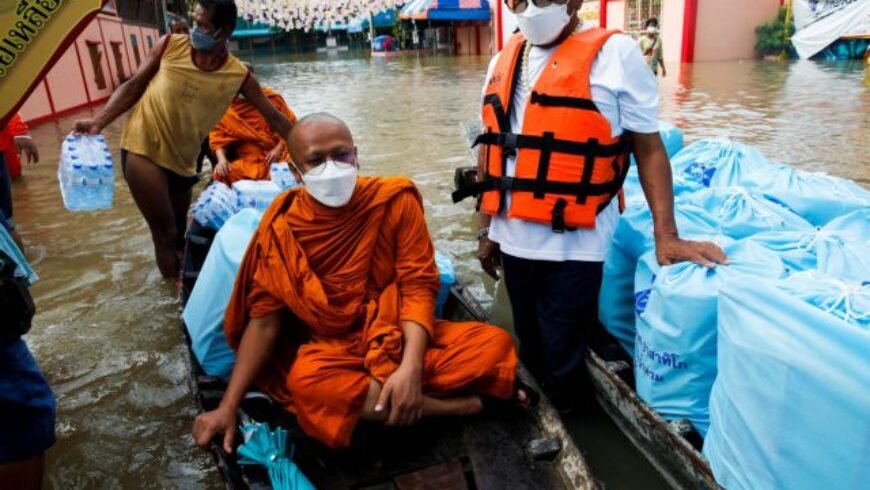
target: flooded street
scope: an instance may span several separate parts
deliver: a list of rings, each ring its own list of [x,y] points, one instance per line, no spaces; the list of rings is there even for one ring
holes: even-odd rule
[[[33,128],[43,163],[25,168],[25,177],[14,184],[15,217],[40,280],[33,289],[38,311],[28,342],[58,397],[58,443],[48,454],[47,483],[49,488],[218,488],[222,485],[209,456],[195,449],[189,431],[196,410],[189,389],[174,285],[161,280],[155,264],[148,230],[119,174],[117,178],[115,205],[111,212],[75,213],[64,211],[55,175],[60,143],[82,112]],[[483,275],[476,260],[475,223],[470,202],[454,206],[450,200],[454,167],[469,164],[467,148],[458,124],[477,116],[486,58],[407,57],[389,60],[348,57],[258,58],[254,59],[260,82],[280,92],[297,115],[326,111],[347,121],[357,141],[363,174],[412,176],[424,194],[429,229],[437,248],[453,257],[459,275],[488,306],[496,289]],[[728,136],[760,148],[768,157],[804,169],[848,177],[870,188],[870,91],[861,62],[835,64],[762,62],[732,62],[689,65],[662,80],[661,117],[685,129],[687,143],[710,136]],[[647,476],[650,469],[619,461],[620,452],[613,449],[591,462],[611,479],[606,488],[658,488]],[[120,120],[105,132],[118,162]],[[605,439],[611,436],[580,428],[578,437]]]

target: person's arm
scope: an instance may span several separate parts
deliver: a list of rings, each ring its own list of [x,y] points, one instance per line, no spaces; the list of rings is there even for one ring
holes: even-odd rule
[[[225,147],[214,148],[214,152],[217,159],[214,170],[214,176],[226,177],[229,173],[229,163]]]
[[[725,254],[718,246],[709,242],[697,242],[680,239],[674,216],[674,202],[671,166],[659,133],[646,134],[630,133],[628,136],[636,157],[641,184],[653,216],[655,242],[657,258],[660,264],[668,265],[683,261],[690,261],[713,268],[717,264],[726,264]]]
[[[193,434],[196,444],[201,448],[206,449],[213,438],[223,433],[223,449],[229,454],[233,452],[233,440],[235,435],[237,411],[244,396],[270,358],[279,336],[281,327],[282,313],[280,312],[265,317],[251,319],[242,336],[237,355],[237,359],[226,391],[218,408],[197,417],[194,423]]]
[[[150,53],[145,61],[134,75],[113,92],[107,104],[99,111],[94,118],[79,120],[74,123],[74,132],[78,133],[97,134],[110,124],[119,116],[128,110],[139,101],[152,79],[159,69],[162,55],[170,39],[170,35],[165,35]]]
[[[285,140],[287,140],[293,125],[288,117],[275,107],[263,93],[259,84],[254,76],[250,74],[243,85],[241,91],[245,97],[258,111],[264,117],[271,128]]]
[[[500,245],[489,238],[489,233],[492,217],[481,210],[479,213],[478,240],[478,258],[484,271],[495,280],[499,280],[498,268],[501,264],[500,259]],[[486,146],[482,144],[478,154],[478,160],[477,181],[481,182],[484,178]]]
[[[267,154],[266,161],[267,166],[279,161],[284,153],[285,149],[285,144],[284,140],[279,140],[276,146]]]

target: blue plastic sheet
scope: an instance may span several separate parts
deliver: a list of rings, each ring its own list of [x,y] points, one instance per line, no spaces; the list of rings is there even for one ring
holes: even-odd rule
[[[217,234],[206,258],[197,281],[182,315],[191,339],[193,351],[206,374],[228,380],[235,361],[235,354],[228,344],[223,329],[223,320],[225,311],[230,299],[237,272],[249,242],[259,224],[262,214],[254,209],[249,208],[241,211],[227,221]]]
[[[707,210],[717,222],[719,233],[735,239],[745,238],[766,231],[810,231],[814,228],[809,223],[786,208],[761,196],[739,187],[705,189],[697,192],[688,197],[686,201]]]
[[[870,313],[870,287],[843,283],[811,273],[794,275],[785,281],[769,284],[763,281],[729,281],[719,292],[719,373],[711,394],[710,409],[712,422],[704,447],[704,453],[719,484],[730,490],[801,490],[866,488],[870,478],[870,465],[867,460],[870,437],[870,371],[868,367],[870,336],[866,319]],[[850,311],[850,322],[841,318]]]
[[[654,248],[653,224],[651,212],[645,204],[633,203],[628,207],[618,223],[604,262],[602,285],[599,301],[599,319],[609,333],[617,339],[629,355],[634,355],[635,332],[634,292],[635,278],[635,271],[639,257]],[[683,236],[710,235],[716,233],[716,224],[712,217],[703,209],[688,203],[678,203],[675,208],[675,217],[678,228]]]
[[[30,285],[38,280],[38,276],[32,268],[24,255],[5,228],[6,227],[0,226],[0,250],[4,251],[16,264],[16,268],[15,275],[19,277],[25,277]]]
[[[714,241],[721,245],[729,258],[729,264],[711,269],[690,262],[660,268],[653,252],[644,255],[638,265],[635,281],[636,285],[635,306],[637,317],[637,337],[635,347],[635,376],[637,394],[666,419],[688,419],[702,436],[706,434],[709,424],[708,402],[711,388],[716,375],[717,351],[717,303],[718,291],[726,281],[754,281],[761,277],[780,278],[785,275],[785,268],[776,254],[751,241],[734,242],[724,237],[717,237]]]

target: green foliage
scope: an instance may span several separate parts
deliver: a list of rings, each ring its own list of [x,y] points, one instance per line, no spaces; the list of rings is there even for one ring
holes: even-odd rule
[[[755,44],[755,51],[760,55],[778,55],[785,51],[793,49],[790,39],[795,32],[792,19],[788,19],[788,26],[786,26],[787,21],[786,16],[786,7],[780,7],[777,18],[762,24],[755,29],[757,40]]]

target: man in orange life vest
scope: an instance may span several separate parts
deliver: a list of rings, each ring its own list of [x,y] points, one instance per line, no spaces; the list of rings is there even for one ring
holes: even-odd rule
[[[674,219],[672,179],[669,162],[658,132],[658,92],[656,82],[635,42],[629,36],[583,25],[577,15],[583,0],[504,0],[509,11],[516,15],[520,30],[490,63],[482,106],[483,134],[476,140],[481,149],[477,184],[466,189],[463,194],[482,193],[478,256],[485,271],[496,278],[501,265],[512,305],[515,329],[521,343],[520,356],[559,409],[583,408],[592,398],[584,362],[586,340],[597,325],[597,307],[604,256],[619,215],[618,197],[633,152],[637,159],[642,185],[653,214],[657,256],[662,265],[689,259],[712,267],[727,260],[715,244],[680,240]]]

